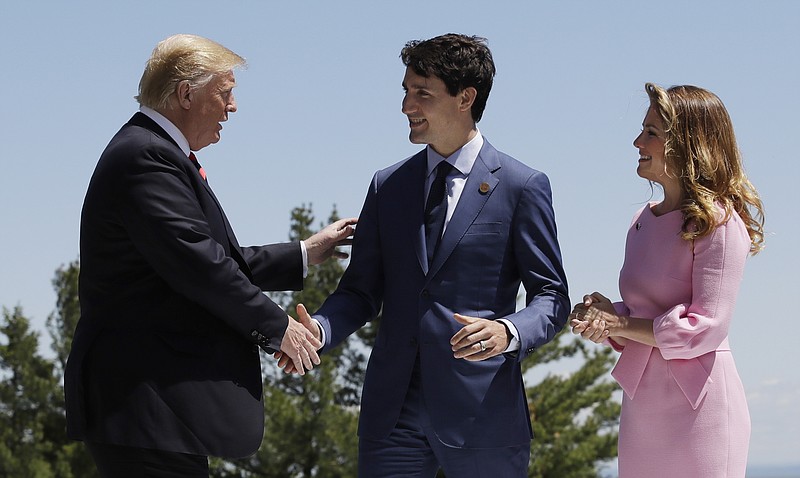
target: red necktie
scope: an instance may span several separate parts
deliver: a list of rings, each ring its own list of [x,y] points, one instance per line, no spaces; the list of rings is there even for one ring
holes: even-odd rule
[[[206,174],[204,169],[203,168],[199,163],[194,153],[190,152],[189,158],[193,163],[197,169],[198,169],[199,173],[204,180],[207,180]]]

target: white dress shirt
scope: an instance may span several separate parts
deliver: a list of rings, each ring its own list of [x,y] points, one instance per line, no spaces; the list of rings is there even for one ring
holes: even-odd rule
[[[462,147],[446,158],[439,154],[429,145],[427,149],[427,176],[423,203],[426,203],[431,186],[436,175],[436,169],[441,161],[447,161],[454,168],[446,179],[447,209],[444,225],[442,229],[443,235],[463,192],[464,186],[484,143],[483,137],[478,129],[476,135]],[[497,319],[507,326],[512,335],[508,346],[504,352],[510,352],[517,351],[520,346],[518,329],[509,321],[504,319]]]

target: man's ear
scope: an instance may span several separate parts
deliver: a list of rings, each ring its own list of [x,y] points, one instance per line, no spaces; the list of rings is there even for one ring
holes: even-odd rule
[[[475,101],[477,94],[476,88],[472,87],[467,87],[462,90],[458,93],[460,101],[459,106],[460,111],[464,112],[466,111],[470,111]]]
[[[178,101],[178,105],[183,109],[190,109],[193,96],[193,92],[188,80],[184,80],[179,82],[176,88],[176,96]]]

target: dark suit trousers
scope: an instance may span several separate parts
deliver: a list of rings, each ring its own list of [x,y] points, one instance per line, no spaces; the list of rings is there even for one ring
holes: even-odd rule
[[[85,442],[94,460],[101,478],[209,478],[208,460],[206,456],[139,448],[92,442]]]
[[[495,448],[458,448],[443,444],[436,435],[425,407],[419,368],[419,358],[417,358],[411,381],[398,422],[388,437],[380,440],[371,440],[363,438],[359,439],[359,478],[434,478],[441,467],[447,477],[462,478],[527,478],[530,453],[530,445]]]

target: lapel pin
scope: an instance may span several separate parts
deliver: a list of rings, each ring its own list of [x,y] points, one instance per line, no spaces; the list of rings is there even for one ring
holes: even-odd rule
[[[479,190],[481,194],[485,194],[489,192],[490,191],[490,187],[488,183],[486,182],[482,182],[479,187]]]

